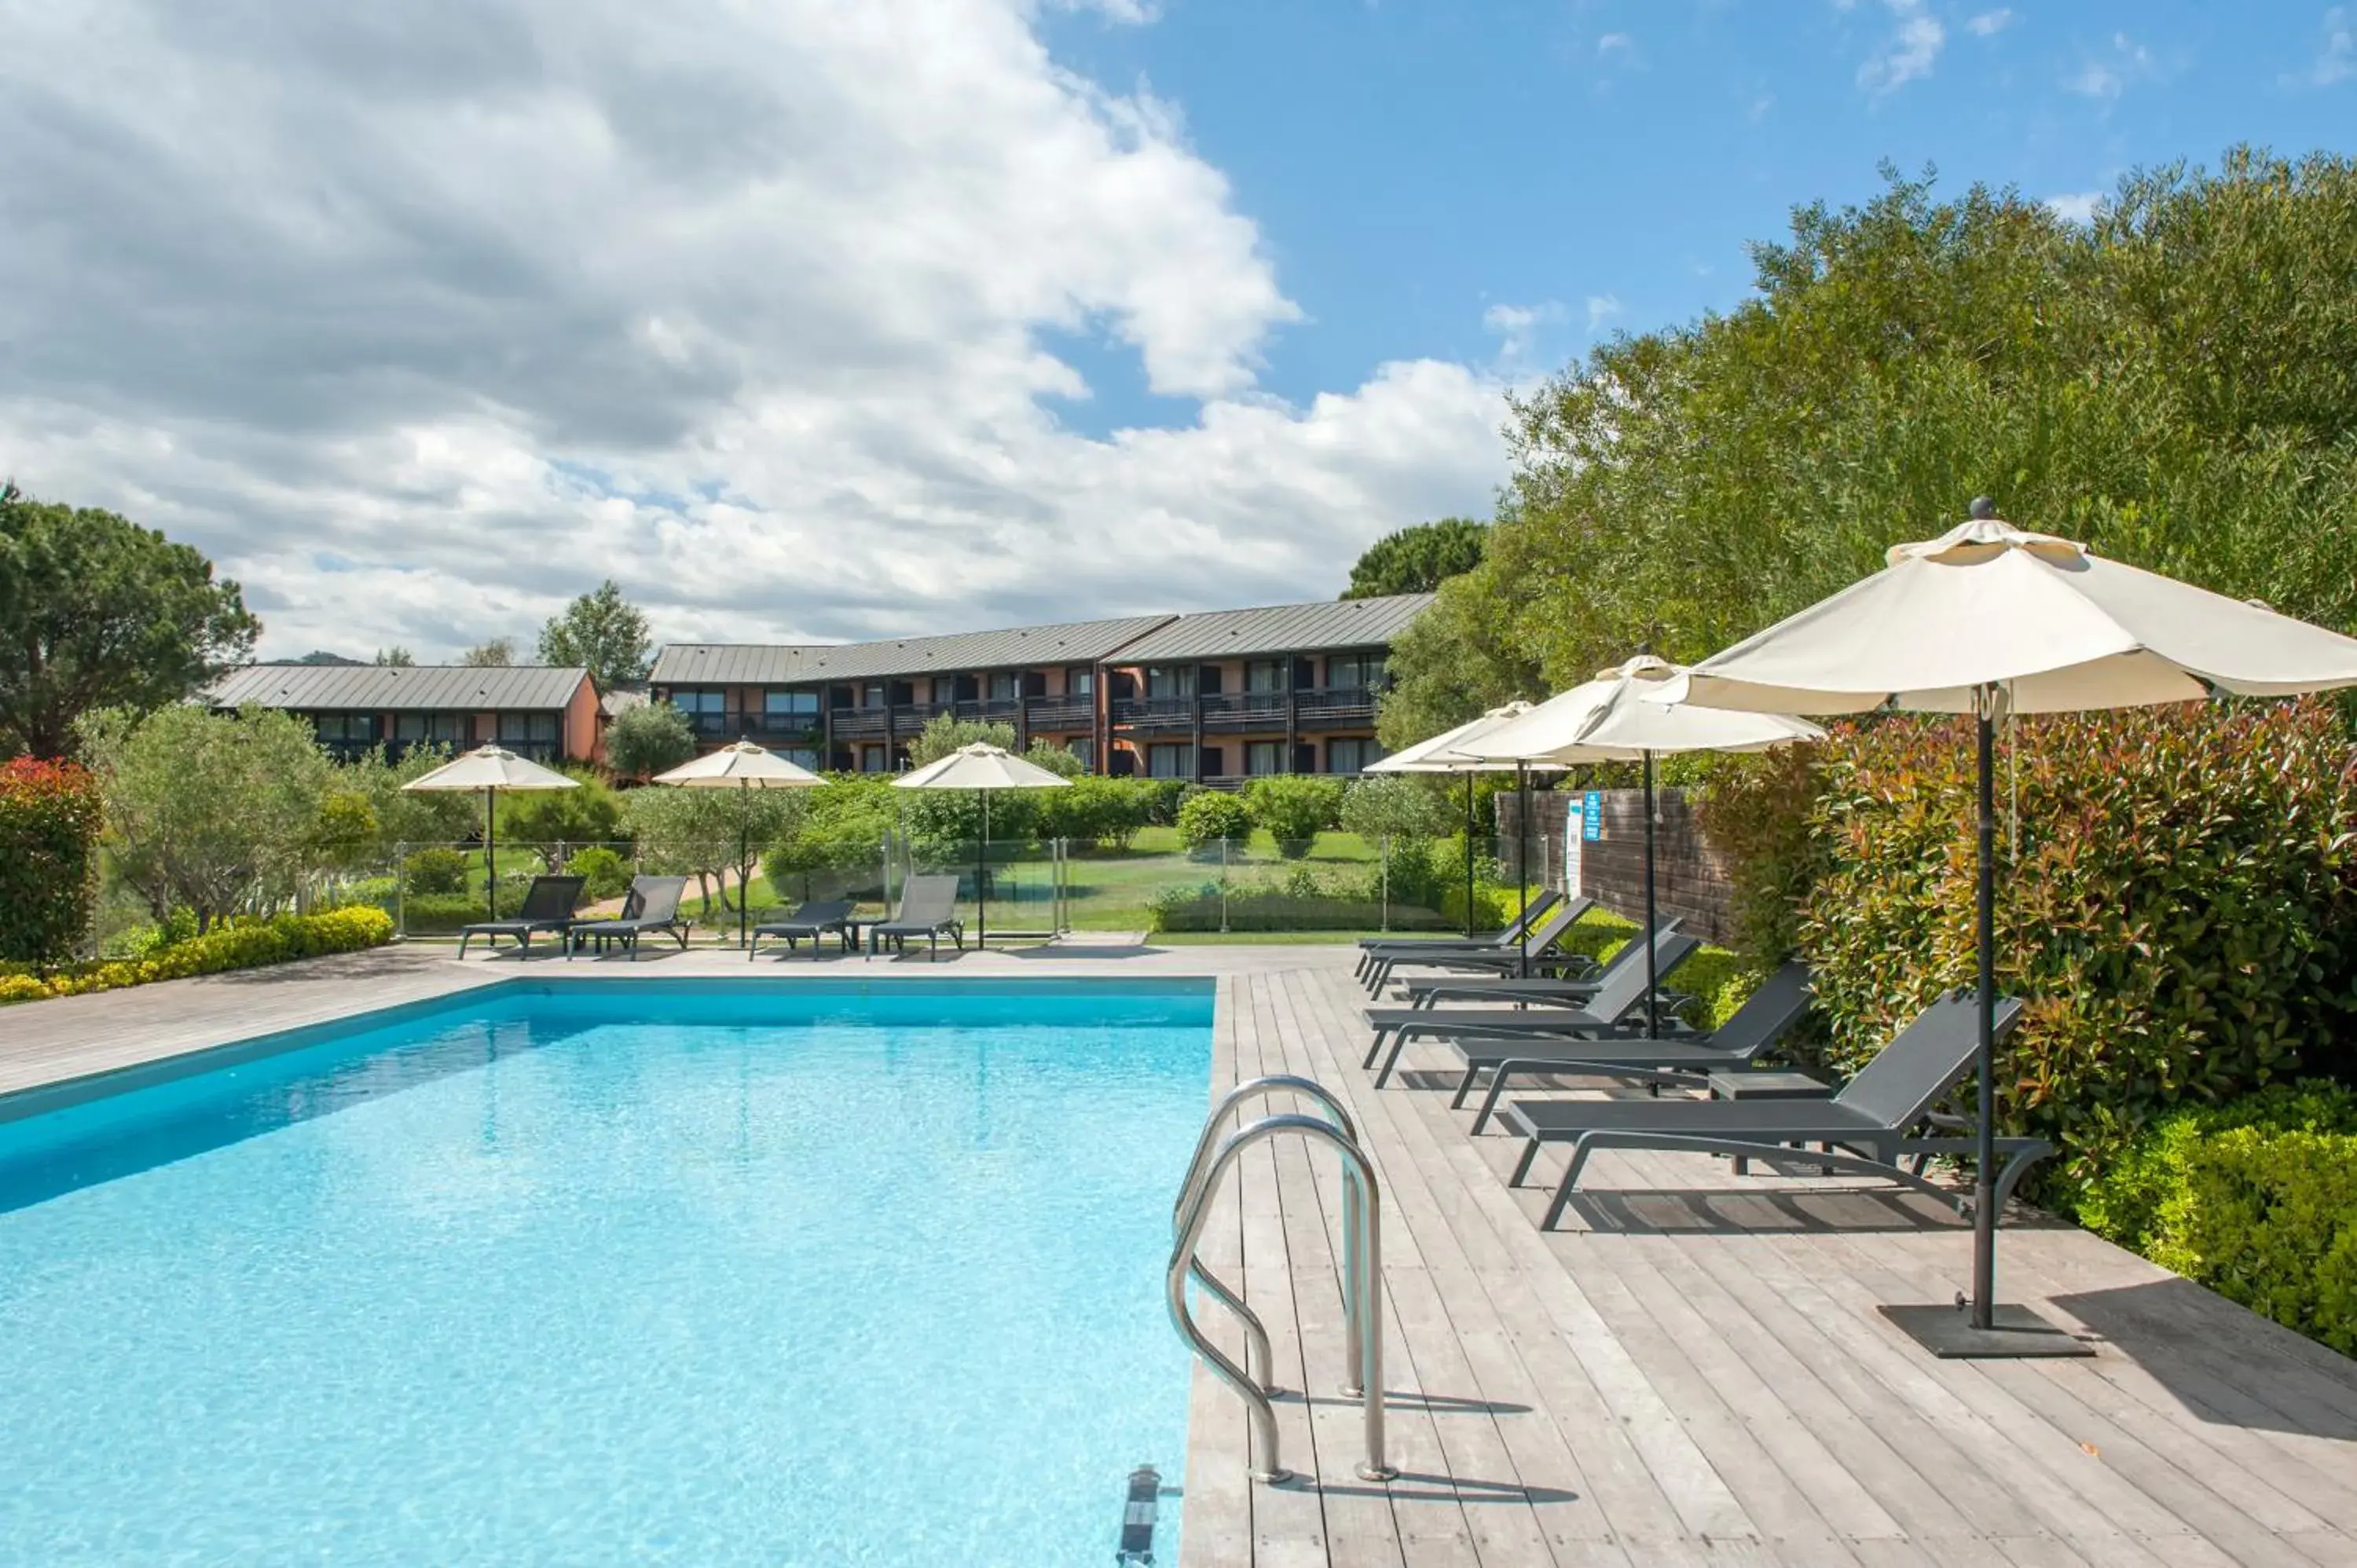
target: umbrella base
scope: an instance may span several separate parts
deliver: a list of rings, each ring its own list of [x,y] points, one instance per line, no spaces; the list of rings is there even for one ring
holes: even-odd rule
[[[1990,1329],[1974,1328],[1970,1310],[1962,1305],[1912,1304],[1879,1306],[1879,1312],[1936,1358],[1945,1359],[2080,1358],[2094,1356],[2096,1348],[2027,1307],[2003,1303],[1994,1306]]]

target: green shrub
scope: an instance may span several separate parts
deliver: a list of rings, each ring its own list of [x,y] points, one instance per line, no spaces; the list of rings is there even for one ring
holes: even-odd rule
[[[1401,775],[1371,775],[1350,784],[1343,789],[1338,817],[1340,827],[1360,836],[1372,845],[1387,840],[1395,844],[1426,841],[1448,832],[1454,820],[1431,779]]]
[[[1148,825],[1169,827],[1176,825],[1179,810],[1186,800],[1203,791],[1203,787],[1180,779],[1133,779],[1125,780],[1143,791],[1148,803]]]
[[[592,769],[576,767],[563,770],[576,782],[576,788],[507,792],[502,798],[500,812],[500,842],[539,844],[602,843],[627,836],[621,831],[622,812],[620,797]]]
[[[99,891],[97,843],[103,820],[98,782],[79,765],[19,757],[0,765],[0,960],[45,967],[67,963],[93,928]]]
[[[2297,1071],[2347,1072],[2357,855],[2344,829],[2357,798],[2344,731],[2329,703],[2229,703],[2024,720],[2000,768],[2000,800],[2019,797],[2019,858],[2000,870],[1996,949],[1999,986],[2025,999],[2025,1015],[2001,1061],[1997,1088],[2004,1130],[2049,1137],[2062,1155],[2041,1172],[2040,1197],[2067,1205],[2140,1128],[2174,1106],[2217,1104]],[[1825,746],[1807,827],[1824,865],[1803,895],[1795,929],[1800,950],[1813,963],[1833,1065],[1854,1070],[1906,1015],[1975,974],[1973,765],[1968,726],[1950,721],[1887,719],[1839,731]]]
[[[1151,824],[1160,790],[1150,781],[1083,775],[1074,779],[1067,789],[1044,792],[1040,827],[1048,836],[1063,838],[1080,844],[1116,850],[1129,849],[1140,829]]]
[[[584,877],[583,894],[586,899],[594,902],[618,897],[628,890],[631,878],[630,866],[616,850],[600,845],[576,852],[566,861],[566,873]]]
[[[0,1001],[27,1000],[107,990],[158,981],[256,967],[301,958],[378,946],[393,939],[393,923],[381,909],[351,907],[307,916],[284,915],[265,919],[236,918],[204,933],[160,949],[150,957],[94,964],[43,981],[24,974],[0,978]]]
[[[431,847],[413,852],[404,864],[404,891],[413,897],[456,894],[463,891],[467,884],[468,865],[468,856],[455,848]]]
[[[401,905],[402,931],[412,936],[451,934],[467,925],[492,918],[479,890],[461,893],[405,897]],[[502,877],[495,894],[498,918],[510,918],[519,915],[530,880]]]
[[[2186,1107],[2157,1118],[2123,1146],[2100,1175],[2091,1179],[2077,1195],[2074,1218],[2090,1229],[2124,1246],[2149,1255],[2156,1245],[2163,1210],[2184,1192],[2191,1162],[2208,1141],[2224,1133],[2246,1128],[2357,1135],[2357,1091],[2322,1079],[2271,1086],[2217,1106]]]
[[[1201,851],[1223,840],[1249,837],[1254,823],[1243,802],[1233,795],[1219,791],[1208,790],[1188,799],[1180,809],[1176,824],[1182,843],[1191,851]]]
[[[2357,1135],[2245,1127],[2219,1134],[2201,1145],[2190,1162],[2182,1209],[2166,1209],[2154,1259],[2282,1324],[2344,1353],[2357,1354]]]
[[[1341,802],[1341,788],[1336,780],[1299,775],[1278,775],[1254,779],[1245,790],[1244,804],[1253,823],[1270,834],[1286,858],[1299,858],[1307,854],[1318,832],[1336,827]]]
[[[1758,983],[1759,972],[1734,951],[1705,944],[1663,981],[1664,989],[1692,997],[1680,1016],[1698,1030],[1715,1028],[1746,1001]],[[1557,944],[1563,950],[1583,954],[1600,962],[1609,960],[1637,933],[1637,923],[1598,910],[1582,917],[1566,931]],[[1500,892],[1510,915],[1513,910],[1513,893],[1510,888]]]

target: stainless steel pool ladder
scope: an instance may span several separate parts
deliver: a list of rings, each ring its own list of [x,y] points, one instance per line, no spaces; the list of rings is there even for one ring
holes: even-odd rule
[[[1250,1472],[1254,1480],[1279,1485],[1291,1477],[1282,1465],[1271,1396],[1276,1395],[1271,1346],[1265,1327],[1240,1296],[1203,1265],[1196,1251],[1220,1180],[1244,1149],[1287,1133],[1332,1145],[1342,1162],[1344,1254],[1342,1279],[1350,1374],[1341,1392],[1362,1402],[1366,1453],[1356,1472],[1363,1480],[1388,1481],[1398,1472],[1385,1462],[1383,1430],[1379,1186],[1347,1112],[1334,1095],[1314,1080],[1292,1075],[1272,1075],[1242,1083],[1222,1099],[1204,1124],[1173,1210],[1174,1244],[1167,1274],[1167,1300],[1174,1325],[1192,1348],[1247,1404],[1257,1466]],[[1239,1320],[1246,1335],[1245,1366],[1240,1367],[1207,1337],[1191,1316],[1186,1289],[1190,1277]],[[1292,1113],[1266,1116],[1221,1139],[1221,1130],[1244,1101],[1286,1092],[1308,1097],[1328,1113],[1325,1117]]]

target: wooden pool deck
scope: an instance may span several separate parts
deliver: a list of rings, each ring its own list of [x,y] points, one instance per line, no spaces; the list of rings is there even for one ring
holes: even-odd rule
[[[1935,1362],[1885,1323],[1878,1304],[1950,1299],[1967,1267],[1964,1228],[1940,1206],[1865,1180],[1732,1175],[1723,1160],[1670,1155],[1601,1158],[1563,1232],[1535,1229],[1543,1193],[1505,1187],[1509,1139],[1474,1138],[1433,1084],[1443,1053],[1411,1050],[1405,1080],[1378,1093],[1357,1063],[1365,1037],[1347,948],[1190,947],[988,955],[949,964],[759,964],[754,972],[845,976],[1200,974],[1220,981],[1212,1091],[1262,1072],[1301,1072],[1334,1089],[1357,1120],[1382,1185],[1392,1484],[1358,1481],[1359,1410],[1335,1394],[1342,1364],[1338,1175],[1333,1159],[1287,1143],[1252,1150],[1215,1209],[1204,1255],[1243,1290],[1272,1332],[1282,1384],[1311,1394],[1277,1404],[1285,1463],[1311,1479],[1282,1489],[1248,1483],[1243,1408],[1200,1368],[1192,1390],[1181,1566],[1585,1565],[2315,1564],[2357,1568],[2357,1366],[2080,1230],[2025,1217],[2001,1238],[2000,1284],[2093,1341],[2093,1359],[2054,1362]],[[522,970],[413,948],[0,1010],[0,1091],[49,1082],[483,983]],[[637,967],[640,973],[746,975],[743,959],[704,951]],[[615,976],[629,965],[533,963],[532,972]]]

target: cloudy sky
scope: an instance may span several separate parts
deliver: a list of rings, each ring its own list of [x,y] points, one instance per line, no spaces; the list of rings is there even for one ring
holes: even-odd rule
[[[1939,5],[1933,0],[1462,5],[1418,0],[404,0],[377,7],[282,0],[0,0],[0,468],[39,497],[111,507],[202,546],[245,585],[274,655],[406,643],[429,659],[495,634],[529,635],[565,597],[614,575],[669,639],[823,639],[1331,596],[1360,547],[1388,529],[1450,511],[1484,513],[1505,468],[1502,395],[1611,331],[1679,320],[1742,297],[1745,241],[1777,234],[1792,202],[1869,195],[1880,158],[2019,188],[2080,214],[2126,169],[2253,142],[2348,150],[2357,118],[2357,18],[2311,5]]]

